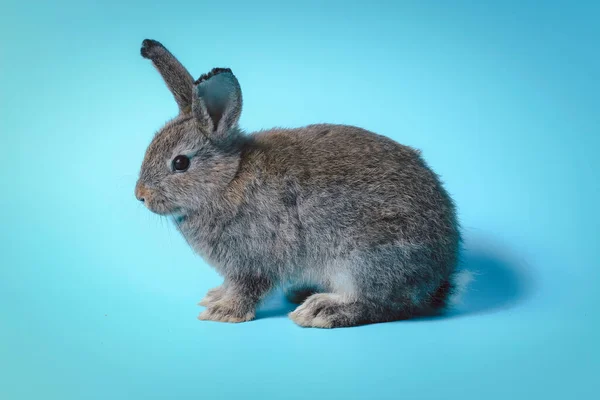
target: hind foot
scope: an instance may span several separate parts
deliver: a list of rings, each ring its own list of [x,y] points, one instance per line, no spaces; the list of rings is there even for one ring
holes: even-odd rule
[[[329,293],[312,294],[306,301],[293,312],[288,315],[295,323],[303,327],[332,328],[354,326],[364,323],[373,319],[373,321],[379,319],[368,315],[370,307],[359,301],[347,299],[340,295]]]

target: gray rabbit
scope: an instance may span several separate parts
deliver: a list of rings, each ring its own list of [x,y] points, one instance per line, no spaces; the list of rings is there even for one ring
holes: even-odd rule
[[[151,60],[175,98],[181,112],[158,132],[147,149],[135,191],[136,197],[154,213],[170,216],[192,248],[225,278],[222,285],[209,291],[200,304],[206,307],[198,319],[227,322],[252,321],[258,303],[274,288],[283,286],[288,299],[300,305],[288,316],[300,326],[326,328],[345,327],[435,314],[445,309],[456,286],[458,254],[461,240],[454,204],[439,180],[415,149],[401,145],[387,138],[353,126],[322,124],[293,129],[274,129],[246,134],[237,126],[242,107],[242,89],[229,68],[216,68],[195,81],[182,64],[159,41],[143,40],[141,55]]]

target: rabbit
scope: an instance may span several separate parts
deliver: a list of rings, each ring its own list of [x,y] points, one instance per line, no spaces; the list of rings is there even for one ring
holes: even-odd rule
[[[170,218],[191,247],[224,278],[223,284],[209,291],[199,304],[205,307],[197,319],[235,323],[254,320],[256,307],[273,289],[282,288],[290,301],[299,304],[288,316],[301,327],[335,328],[401,320],[424,315],[436,315],[446,310],[455,287],[461,236],[455,205],[436,174],[429,168],[418,150],[361,128],[347,125],[316,124],[294,129],[271,129],[247,134],[238,126],[242,105],[242,93],[237,79],[229,68],[216,68],[194,80],[185,67],[158,41],[146,39],[142,42],[141,55],[152,62],[174,97],[180,113],[157,132],[146,151],[134,194],[150,211]]]

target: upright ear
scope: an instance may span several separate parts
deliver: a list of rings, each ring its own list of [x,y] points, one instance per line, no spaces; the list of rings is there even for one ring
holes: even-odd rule
[[[180,113],[190,113],[192,104],[192,95],[194,84],[193,78],[187,70],[162,44],[157,41],[147,39],[142,42],[141,55],[145,58],[150,59],[155,67],[161,75],[169,89],[173,95],[179,107]]]
[[[196,82],[193,93],[192,106],[193,114],[200,123],[202,128],[211,135],[217,138],[225,138],[233,127],[237,125],[242,109],[242,98],[241,89],[238,81],[229,68],[214,68],[210,73],[202,75]]]

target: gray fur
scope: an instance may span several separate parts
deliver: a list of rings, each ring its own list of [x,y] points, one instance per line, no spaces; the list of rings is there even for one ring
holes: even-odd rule
[[[160,130],[147,150],[136,189],[136,197],[143,198],[149,210],[162,215],[171,215],[179,230],[193,248],[224,277],[224,285],[210,291],[200,303],[207,308],[198,318],[217,321],[238,322],[253,319],[257,303],[276,286],[288,287],[287,297],[302,304],[289,315],[298,325],[329,328],[395,320],[437,312],[443,309],[452,291],[460,241],[460,234],[454,205],[437,176],[427,165],[417,150],[401,145],[386,137],[352,126],[323,124],[294,129],[273,129],[245,135],[237,126],[242,100],[238,82],[230,70],[216,69],[198,80],[190,91],[194,110],[185,110]],[[171,70],[160,65],[180,65],[166,49],[152,59],[171,89],[179,90],[189,83],[184,73],[169,75]],[[171,162],[180,153],[192,158],[187,172],[172,172]],[[188,99],[179,93],[175,99]]]

